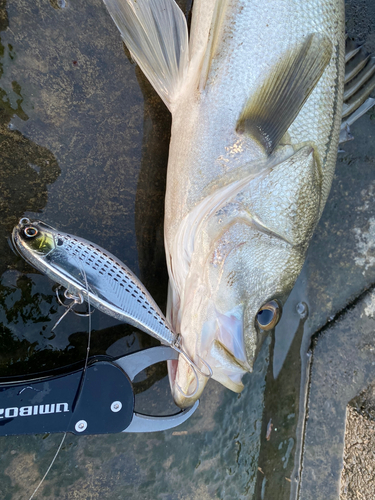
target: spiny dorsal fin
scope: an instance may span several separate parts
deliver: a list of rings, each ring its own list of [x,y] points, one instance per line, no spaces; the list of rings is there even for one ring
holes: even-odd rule
[[[344,100],[342,112],[343,119],[341,126],[339,143],[343,143],[355,139],[350,131],[350,126],[365,113],[375,105],[375,99],[369,97],[375,87],[375,57],[370,55],[362,48],[363,44],[354,41],[347,37],[346,40],[346,66],[345,73],[346,79],[344,87]]]
[[[237,123],[236,129],[238,133],[248,133],[263,145],[267,153],[270,155],[298,114],[303,105],[315,87],[329,62],[332,54],[332,44],[329,38],[321,34],[311,34],[299,49],[291,51],[282,58],[256,94],[249,99],[244,108]]]
[[[188,65],[189,56],[188,51],[188,34],[186,20],[182,12],[174,0],[103,0],[106,6],[132,56],[169,109],[174,98],[178,92],[180,85],[184,78]]]

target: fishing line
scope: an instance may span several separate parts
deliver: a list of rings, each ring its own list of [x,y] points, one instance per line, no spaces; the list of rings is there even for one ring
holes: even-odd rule
[[[92,321],[91,316],[93,311],[91,309],[90,299],[89,292],[89,288],[86,273],[82,267],[80,265],[82,273],[84,277],[87,294],[88,316],[88,340],[86,354],[84,369],[83,374],[83,379],[85,376],[86,372],[88,363],[89,353],[91,346],[91,337]]]
[[[194,397],[197,393],[199,389],[199,380],[197,372],[204,377],[208,379],[212,377],[213,373],[212,369],[205,360],[203,360],[197,353],[197,356],[202,363],[208,370],[208,374],[204,373],[192,359],[188,355],[182,348],[181,340],[181,336],[178,336],[176,342],[172,346],[185,360],[189,365],[193,372],[194,376],[196,380],[196,386],[193,392],[189,394],[184,392],[177,382],[175,383],[178,391],[186,398],[190,398]]]
[[[35,495],[44,481],[49,472],[53,465],[58,455],[66,437],[67,433],[68,432],[65,432],[58,448],[46,472],[36,488],[32,494],[29,498],[29,500],[32,500]]]
[[[64,304],[60,298],[59,293],[61,286],[59,286],[56,290],[56,296],[59,303],[64,307],[66,307],[66,310],[58,320],[55,324],[51,330],[51,332],[55,330],[55,329],[60,323],[63,319],[70,311],[75,312],[73,309],[74,306],[82,304],[84,300],[80,294],[76,296],[68,292],[68,290],[65,290],[64,295],[65,298],[73,300],[73,302],[69,305]]]
[[[82,374],[80,384],[78,389],[75,403],[72,409],[72,414],[69,420],[67,427],[69,428],[71,422],[73,418],[74,408],[77,404],[81,395],[86,373],[88,362],[89,354],[91,346],[91,331],[92,329],[91,312],[92,314],[89,293],[89,288],[86,273],[79,262],[78,263],[84,278],[87,293],[88,315],[88,340],[85,359],[85,363]],[[62,439],[56,452],[47,470],[29,499],[32,500],[47,476],[54,464],[61,449],[67,435],[67,430],[63,435]],[[54,329],[61,320],[71,309],[70,306],[53,328]]]

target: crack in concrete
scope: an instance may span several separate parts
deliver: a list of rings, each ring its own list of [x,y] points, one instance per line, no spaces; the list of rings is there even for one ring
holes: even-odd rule
[[[375,291],[375,283],[373,283],[364,290],[343,308],[339,311],[332,317],[320,328],[313,333],[310,338],[310,346],[307,352],[312,352],[318,341],[320,337],[340,319],[344,318],[347,313],[355,308],[358,303],[362,300],[369,294]]]

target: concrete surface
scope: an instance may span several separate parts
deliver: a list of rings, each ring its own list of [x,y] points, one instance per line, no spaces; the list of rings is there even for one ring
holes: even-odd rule
[[[340,492],[340,500],[365,500],[375,498],[375,422],[361,415],[353,408],[349,406],[347,410],[344,456]]]

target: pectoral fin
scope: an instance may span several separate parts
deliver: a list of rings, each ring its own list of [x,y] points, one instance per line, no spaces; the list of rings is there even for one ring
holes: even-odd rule
[[[328,37],[321,34],[312,34],[306,40],[301,47],[288,53],[282,58],[256,94],[249,99],[245,106],[237,123],[237,132],[249,134],[263,145],[267,153],[270,155],[298,114],[303,105],[315,87],[329,62],[332,54],[332,44]]]
[[[132,56],[169,109],[174,98],[178,92],[179,86],[184,79],[188,64],[188,34],[186,21],[182,12],[174,0],[103,0],[106,6]]]

